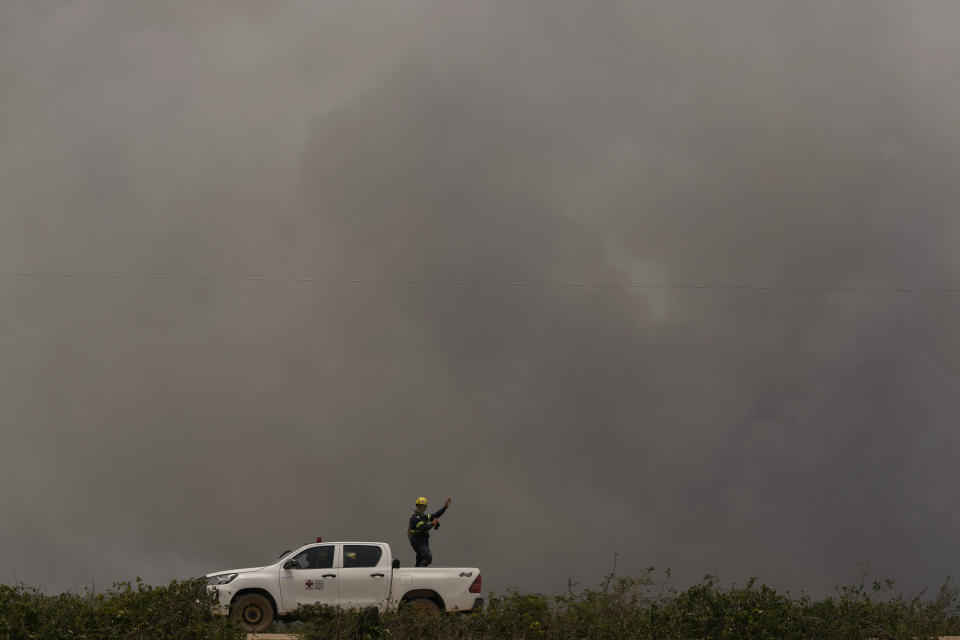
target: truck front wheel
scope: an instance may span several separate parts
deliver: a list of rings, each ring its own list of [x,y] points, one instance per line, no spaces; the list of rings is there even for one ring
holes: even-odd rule
[[[246,630],[253,633],[265,631],[273,623],[274,613],[272,604],[265,596],[255,593],[250,593],[239,596],[233,603],[231,609],[231,618]]]

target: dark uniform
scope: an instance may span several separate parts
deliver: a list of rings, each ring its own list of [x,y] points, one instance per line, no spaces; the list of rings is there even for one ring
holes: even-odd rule
[[[416,553],[416,567],[425,567],[430,565],[432,561],[432,555],[429,549],[429,530],[435,527],[431,522],[443,515],[447,507],[445,506],[433,514],[424,513],[422,514],[416,512],[410,517],[408,535],[412,547]]]

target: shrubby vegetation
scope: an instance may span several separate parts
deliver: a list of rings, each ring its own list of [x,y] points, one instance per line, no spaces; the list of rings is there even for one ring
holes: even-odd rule
[[[599,588],[576,591],[572,584],[565,595],[550,597],[540,594],[523,594],[513,590],[502,596],[490,595],[486,610],[472,615],[448,615],[432,618],[406,611],[378,616],[373,612],[354,612],[317,608],[303,609],[295,629],[304,639],[411,640],[431,638],[538,640],[583,639],[685,639],[696,638],[753,640],[770,639],[785,640],[887,638],[935,638],[942,635],[960,634],[960,600],[957,589],[948,580],[935,597],[893,595],[894,581],[888,580],[837,589],[834,595],[816,600],[805,595],[795,599],[753,580],[741,587],[720,588],[712,575],[684,591],[653,585],[651,570],[641,577],[607,577]]]
[[[81,593],[64,593],[50,597],[37,589],[22,585],[12,586],[0,585],[0,640],[240,640],[246,636],[222,616],[214,614],[211,608],[212,596],[207,592],[205,579],[174,581],[166,586],[150,586],[137,579],[136,583],[118,583],[105,593],[96,593],[88,589]]]
[[[908,598],[895,593],[895,581],[887,580],[836,589],[833,595],[815,600],[805,594],[795,598],[752,580],[743,586],[720,587],[712,575],[684,591],[653,584],[652,569],[638,577],[608,576],[597,589],[577,589],[572,583],[562,596],[515,592],[489,596],[486,609],[475,614],[429,616],[409,610],[379,615],[374,611],[343,611],[322,607],[306,607],[276,629],[297,632],[306,640],[327,639],[357,640],[484,639],[537,640],[584,639],[683,639],[698,638],[751,640],[794,639],[932,638],[944,635],[960,635],[960,591],[948,581],[935,595],[920,594]],[[27,586],[0,586],[0,640],[59,640],[67,638],[94,640],[241,640],[245,635],[226,618],[213,613],[204,580],[175,581],[166,586],[154,587],[137,583],[119,583],[105,593],[68,593],[50,596]]]

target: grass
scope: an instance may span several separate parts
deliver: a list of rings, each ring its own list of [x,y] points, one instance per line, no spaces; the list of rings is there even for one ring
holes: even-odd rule
[[[511,640],[610,639],[793,639],[934,638],[943,635],[960,635],[960,592],[949,580],[932,596],[923,592],[910,597],[897,593],[894,579],[835,588],[834,594],[817,599],[804,595],[794,597],[752,580],[742,586],[721,587],[713,575],[684,590],[654,584],[652,568],[637,577],[607,576],[597,589],[578,589],[572,583],[561,596],[508,590],[505,594],[490,594],[485,609],[473,614],[430,617],[403,610],[379,615],[374,611],[345,611],[323,607],[304,607],[276,629],[297,632],[306,640],[334,640],[507,639]],[[227,619],[211,612],[212,601],[203,580],[174,581],[165,586],[147,586],[138,579],[135,583],[118,583],[105,593],[87,591],[49,596],[27,585],[0,586],[0,640],[61,640],[67,638],[90,640],[241,640],[245,635]]]
[[[377,616],[367,612],[314,608],[302,610],[296,630],[306,640],[324,639],[377,640],[414,640],[431,638],[536,640],[587,639],[595,640],[703,638],[749,640],[840,640],[868,638],[933,638],[960,633],[960,600],[957,588],[947,581],[932,598],[923,593],[908,598],[896,593],[894,579],[837,588],[834,594],[817,600],[805,595],[795,598],[752,580],[743,586],[720,587],[713,575],[683,591],[653,584],[652,568],[639,577],[608,576],[598,589],[576,590],[572,583],[564,595],[555,596],[511,590],[502,595],[490,594],[487,607],[480,613],[427,618],[404,611]]]
[[[212,596],[207,592],[205,579],[174,581],[165,586],[147,586],[138,578],[135,583],[117,583],[106,592],[96,593],[88,589],[81,592],[68,592],[50,596],[35,588],[20,584],[14,586],[0,585],[0,640],[200,640],[241,640],[246,635],[223,617],[212,613]]]

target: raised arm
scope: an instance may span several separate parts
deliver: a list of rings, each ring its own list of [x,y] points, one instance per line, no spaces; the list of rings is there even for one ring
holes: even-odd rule
[[[450,498],[447,498],[442,508],[433,514],[432,513],[431,520],[436,519],[443,515],[447,509],[451,505],[452,501]]]

